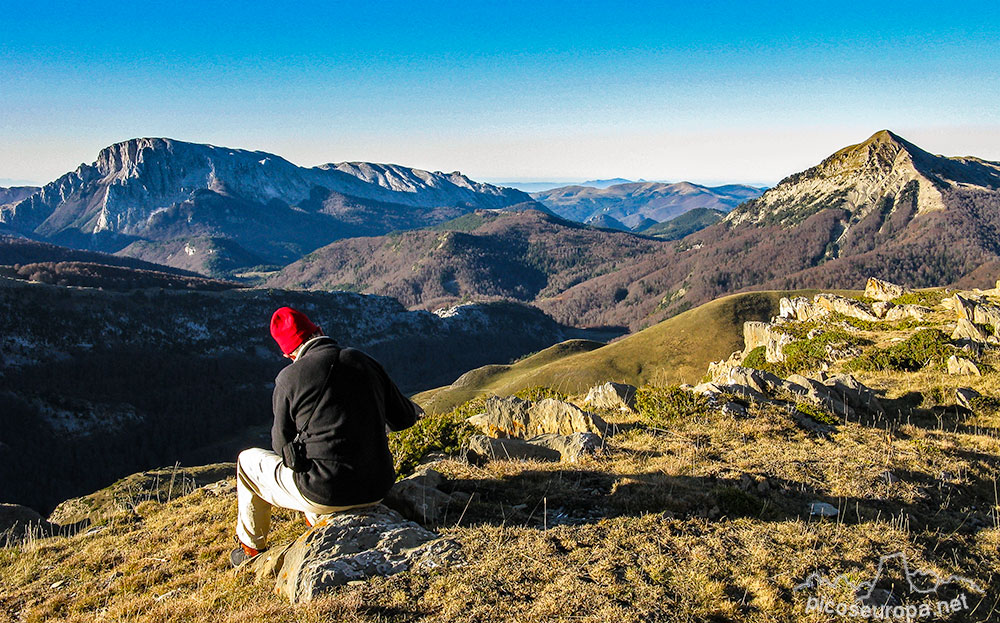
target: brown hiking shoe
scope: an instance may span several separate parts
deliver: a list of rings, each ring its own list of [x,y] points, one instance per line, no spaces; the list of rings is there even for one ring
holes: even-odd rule
[[[233,537],[237,544],[237,547],[232,550],[230,554],[230,560],[231,566],[235,568],[240,566],[245,562],[260,554],[263,550],[258,550],[248,546],[239,541],[238,537]]]

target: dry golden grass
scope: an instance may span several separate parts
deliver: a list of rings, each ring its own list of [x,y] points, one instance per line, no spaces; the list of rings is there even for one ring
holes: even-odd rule
[[[973,579],[985,592],[968,594],[970,609],[949,621],[994,621],[1000,617],[1000,511],[996,489],[1000,459],[1000,412],[988,402],[976,414],[955,407],[954,388],[969,385],[991,398],[1000,398],[1000,373],[989,371],[982,377],[954,377],[930,370],[913,373],[869,372],[858,376],[883,394],[886,415],[841,423],[827,436],[805,430],[782,405],[754,405],[743,418],[713,408],[653,430],[631,415],[603,413],[619,430],[607,438],[606,452],[574,464],[495,460],[478,466],[456,459],[437,461],[434,467],[446,476],[445,490],[472,495],[470,501],[449,508],[440,530],[463,545],[465,563],[427,573],[409,572],[338,589],[309,605],[293,606],[227,566],[235,516],[235,495],[202,489],[164,503],[139,491],[136,503],[106,506],[102,525],[75,536],[35,540],[0,550],[0,616],[15,621],[468,621],[752,621],[828,621],[827,615],[804,611],[811,595],[852,601],[847,585],[800,591],[795,588],[813,571],[858,581],[873,577],[880,557],[902,551],[914,568]],[[271,543],[286,543],[306,529],[300,516],[278,511]],[[811,517],[808,506],[822,500],[841,509],[834,520]],[[872,335],[884,343],[908,334]],[[982,361],[1000,371],[992,355]],[[107,491],[94,500],[115,500]],[[590,356],[605,348],[564,358]]]
[[[610,438],[606,454],[573,465],[499,460],[478,466],[451,459],[435,464],[448,477],[447,488],[474,494],[468,506],[451,508],[442,532],[464,544],[465,564],[427,574],[409,573],[336,590],[328,597],[305,606],[292,606],[226,567],[236,509],[232,492],[216,497],[203,489],[163,504],[148,500],[107,519],[94,533],[40,540],[0,551],[0,612],[17,621],[564,621],[722,621],[820,621],[804,614],[805,595],[792,589],[815,569],[872,574],[880,556],[902,550],[920,568],[972,577],[983,586],[995,587],[1000,565],[993,484],[1000,448],[996,435],[953,432],[953,421],[940,429],[910,423],[881,429],[856,423],[843,424],[829,439],[802,430],[784,410],[767,406],[742,419],[711,411],[673,424],[668,432],[652,431],[618,415],[623,430]],[[288,542],[306,528],[296,513],[277,512],[272,543]],[[810,518],[806,509],[811,500],[826,500],[843,509],[838,521]],[[999,594],[991,588],[972,620],[988,620]],[[888,469],[901,479],[891,485],[879,478]]]

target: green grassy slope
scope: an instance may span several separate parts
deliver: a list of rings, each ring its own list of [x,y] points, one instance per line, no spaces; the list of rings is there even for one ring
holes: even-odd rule
[[[509,366],[487,366],[468,372],[450,386],[429,390],[416,395],[413,399],[430,412],[444,412],[482,393],[508,395],[526,387],[547,386],[569,394],[583,393],[591,386],[611,380],[637,385],[656,384],[697,383],[704,374],[709,362],[725,358],[743,347],[742,326],[747,320],[766,320],[777,314],[779,298],[790,296],[812,296],[817,290],[752,292],[727,296],[695,308],[606,346],[595,348],[593,342],[574,340],[551,347]]]

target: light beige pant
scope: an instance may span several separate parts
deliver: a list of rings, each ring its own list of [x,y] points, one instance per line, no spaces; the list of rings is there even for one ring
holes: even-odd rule
[[[272,505],[303,512],[314,526],[319,520],[320,516],[350,509],[373,505],[378,502],[351,506],[337,507],[317,504],[304,497],[298,490],[293,478],[294,472],[285,467],[280,456],[269,450],[251,448],[240,453],[237,462],[237,488],[238,516],[236,532],[241,542],[258,550],[265,549],[270,526]]]

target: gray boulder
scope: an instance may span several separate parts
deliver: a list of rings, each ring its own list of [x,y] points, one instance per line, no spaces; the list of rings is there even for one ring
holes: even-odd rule
[[[782,385],[782,380],[774,374],[753,368],[738,366],[724,367],[720,366],[712,370],[713,382],[722,385],[740,385],[748,387],[762,394],[771,394]]]
[[[858,381],[853,376],[844,374],[829,376],[821,372],[816,379],[797,374],[791,375],[783,382],[783,389],[827,409],[837,416],[854,417],[858,412],[875,414],[885,412],[875,392]]]
[[[975,399],[980,398],[981,394],[972,388],[960,387],[955,390],[957,404],[970,410],[973,410],[973,406]]]
[[[608,382],[607,383],[590,388],[583,402],[587,406],[591,408],[616,410],[628,412],[634,411],[635,403],[636,387],[628,384]]]
[[[867,280],[865,291],[865,296],[878,301],[889,301],[912,291],[905,287],[872,277]]]
[[[579,461],[586,457],[600,453],[604,447],[604,442],[602,438],[594,433],[584,432],[580,432],[569,435],[546,434],[537,436],[527,441],[529,445],[557,452],[562,461],[574,463]]]
[[[426,525],[436,525],[441,519],[452,500],[449,494],[439,489],[444,480],[443,476],[435,470],[429,468],[425,468],[410,476],[395,483],[383,501],[385,505],[401,513],[408,518]]]
[[[814,501],[809,504],[810,510],[810,515],[822,517],[835,517],[839,514],[839,510],[834,506],[828,503],[820,501]]]
[[[947,361],[947,372],[951,375],[968,375],[981,376],[981,372],[976,364],[969,359],[952,355]]]
[[[985,342],[988,337],[985,332],[966,318],[960,318],[957,322],[956,327],[951,336],[952,340],[969,340],[975,342]]]
[[[273,583],[275,592],[286,597],[293,603],[307,602],[341,585],[378,576],[387,576],[408,570],[427,570],[459,562],[460,546],[456,543],[403,518],[400,514],[382,505],[327,516],[289,545],[271,548],[240,569],[255,572],[258,583]]]
[[[535,444],[525,440],[509,438],[497,439],[488,437],[484,435],[472,435],[466,445],[470,460],[525,460],[558,461],[562,458],[559,450],[539,444]]]
[[[491,397],[486,401],[484,413],[470,417],[468,421],[490,437],[497,438],[503,437],[524,439],[547,433],[569,435],[578,432],[587,432],[602,435],[608,431],[608,425],[603,419],[572,404],[553,399],[544,399],[535,403],[515,397]]]

